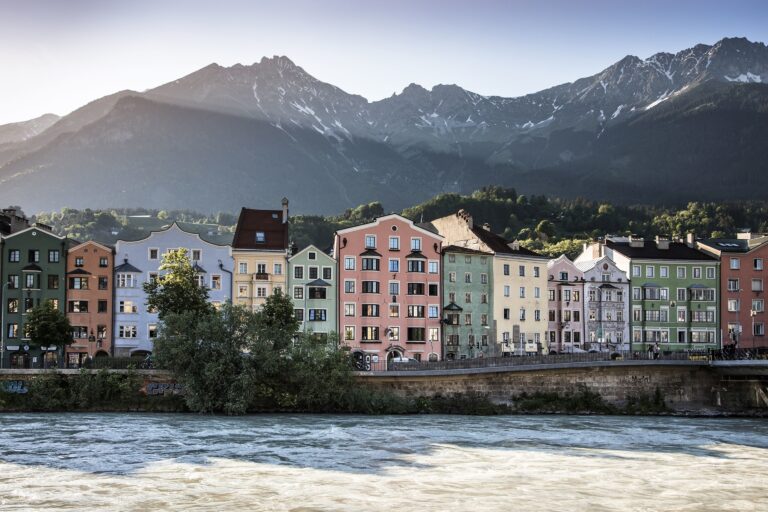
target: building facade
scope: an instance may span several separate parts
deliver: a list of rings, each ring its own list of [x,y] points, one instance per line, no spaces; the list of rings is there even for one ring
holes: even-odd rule
[[[299,331],[313,335],[318,338],[327,339],[329,334],[337,332],[338,319],[337,314],[338,309],[337,300],[337,269],[336,260],[311,244],[288,259],[288,283],[287,292],[293,301],[296,317],[300,322]]]
[[[143,284],[157,278],[161,272],[160,268],[164,253],[185,249],[188,257],[197,271],[198,285],[208,287],[210,302],[217,307],[231,297],[232,269],[232,260],[229,246],[216,244],[206,241],[201,235],[184,231],[175,223],[165,230],[152,232],[144,239],[133,241],[118,240],[115,249],[116,264],[115,268],[114,331],[114,356],[129,356],[152,352],[154,339],[158,332],[158,317],[156,312],[148,310]]]
[[[411,358],[419,360],[442,360],[440,302],[442,237],[398,215],[393,214],[378,218],[374,222],[338,231],[334,239],[334,253],[339,265],[339,330],[344,344],[350,347],[358,362],[377,362],[394,358]]]
[[[492,254],[493,293],[491,298],[493,323],[492,330],[496,342],[495,352],[504,355],[522,355],[548,352],[546,336],[547,330],[547,278],[546,267],[548,259],[521,246],[516,242],[510,242],[492,232],[489,225],[474,225],[472,215],[462,210],[454,214],[435,220],[430,223],[445,239],[445,244],[466,248]]]
[[[66,292],[67,296],[67,314],[73,329],[72,343],[66,348],[66,364],[68,368],[79,368],[87,358],[102,357],[112,355],[114,255],[113,249],[98,243],[89,241],[70,248],[67,260]]]
[[[235,269],[232,299],[233,304],[242,305],[254,310],[263,305],[267,297],[276,291],[286,292],[287,280],[287,259],[289,255],[289,233],[288,200],[284,198],[282,202],[282,210],[259,210],[243,208],[239,217],[232,245],[232,254]]]
[[[443,269],[442,279],[443,299],[443,350],[446,359],[450,360],[501,355],[495,342],[493,315],[493,254],[483,252],[456,246],[448,246],[443,249],[442,259]]]
[[[32,343],[26,331],[26,318],[33,308],[47,301],[51,302],[56,309],[65,312],[66,286],[66,265],[69,240],[53,234],[47,226],[37,224],[0,239],[0,257],[2,261],[2,285],[0,289],[2,308],[2,366],[13,368],[45,368],[62,365],[65,344],[71,340],[62,340],[57,345],[37,346]]]
[[[721,280],[720,285],[720,310],[724,344],[734,344],[740,348],[756,348],[768,346],[766,335],[766,325],[768,321],[765,310],[765,286],[767,281],[765,266],[768,261],[768,236],[761,236],[751,233],[739,233],[736,239],[711,239],[698,242],[698,247],[720,259]]]
[[[592,251],[601,251],[615,262],[617,267],[629,275],[631,292],[630,302],[631,350],[641,352],[650,350],[656,343],[665,351],[700,350],[719,347],[721,340],[719,317],[719,261],[714,257],[696,249],[692,237],[686,243],[659,239],[651,241],[630,237],[609,237],[597,247],[587,248]]]
[[[585,349],[584,309],[584,274],[567,256],[563,255],[555,259],[549,261],[547,265],[548,281],[548,330],[547,335],[549,352],[566,353]]]
[[[605,256],[593,260],[586,255],[584,260],[576,259],[576,266],[583,272],[584,282],[584,295],[585,349],[589,350],[630,351],[630,328],[630,284],[625,272],[619,269],[611,259]]]

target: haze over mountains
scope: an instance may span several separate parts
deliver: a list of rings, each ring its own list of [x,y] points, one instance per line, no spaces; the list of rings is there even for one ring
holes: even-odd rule
[[[392,211],[445,191],[466,192],[490,183],[516,187],[520,192],[585,197],[623,202],[673,203],[691,200],[764,199],[768,184],[768,47],[742,39],[724,39],[713,45],[698,45],[675,54],[659,53],[644,60],[630,55],[594,75],[518,98],[485,97],[453,85],[439,85],[428,90],[414,83],[390,98],[372,102],[314,78],[286,57],[263,58],[258,64],[223,67],[213,64],[184,77],[146,92],[123,91],[97,100],[59,119],[51,116],[0,127],[0,203],[20,204],[30,211],[77,207],[141,206],[159,208],[187,208],[203,211],[233,211],[243,205],[273,207],[283,195],[291,198],[292,212],[333,213],[358,204],[380,199]]]

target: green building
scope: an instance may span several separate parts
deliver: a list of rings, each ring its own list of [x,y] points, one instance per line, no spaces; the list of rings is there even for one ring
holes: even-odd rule
[[[452,245],[443,249],[443,351],[446,359],[462,359],[480,357],[499,356],[495,339],[493,313],[493,278],[492,271],[493,254]]]
[[[331,333],[337,331],[337,277],[336,260],[311,244],[288,259],[288,293],[294,302],[295,314],[300,323],[299,330],[311,334],[319,338],[326,338]]]
[[[65,344],[72,339],[63,340],[60,344],[43,347],[33,345],[26,334],[25,322],[27,315],[32,309],[45,301],[51,301],[60,311],[65,312],[66,262],[69,240],[55,235],[45,226],[36,225],[4,237],[0,241],[0,256],[2,263],[2,286],[0,290],[2,309],[2,368],[44,368],[61,365]]]
[[[648,241],[631,237],[609,237],[602,244],[604,253],[616,263],[617,267],[626,272],[630,280],[630,315],[631,347],[632,351],[647,351],[658,343],[662,351],[676,351],[699,350],[719,347],[721,342],[719,311],[720,267],[717,259],[695,248],[693,238],[690,234],[686,243],[659,239]]]

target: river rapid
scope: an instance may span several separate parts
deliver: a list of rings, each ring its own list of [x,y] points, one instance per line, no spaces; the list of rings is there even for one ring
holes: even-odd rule
[[[719,419],[580,416],[507,416],[503,417],[264,415],[232,418],[190,415],[138,414],[0,414],[0,510],[115,510],[438,511],[658,511],[768,511],[768,421],[752,419]]]

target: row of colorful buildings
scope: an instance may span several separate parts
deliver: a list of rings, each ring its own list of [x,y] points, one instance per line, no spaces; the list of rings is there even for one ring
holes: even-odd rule
[[[298,249],[290,243],[288,201],[284,199],[280,210],[242,209],[231,244],[187,230],[175,223],[138,240],[119,240],[111,247],[90,240],[82,243],[55,234],[46,225],[30,225],[12,209],[0,212],[2,367],[80,366],[86,358],[151,354],[158,327],[157,313],[147,309],[143,284],[158,277],[164,253],[184,248],[214,304],[230,301],[256,310],[278,289],[293,300],[300,330],[322,339],[335,332],[361,364],[397,358],[431,360],[588,351],[644,351],[658,343],[663,350],[701,350],[738,342],[742,347],[765,346],[764,264],[768,251],[768,237],[742,233],[736,239],[678,240],[607,237],[586,246],[574,262],[563,256],[551,260],[493,233],[489,225],[476,225],[470,213],[463,211],[426,223],[416,223],[394,214],[336,232],[327,249],[311,246]],[[71,343],[44,347],[33,346],[25,330],[26,315],[44,300],[67,313],[74,328]]]

